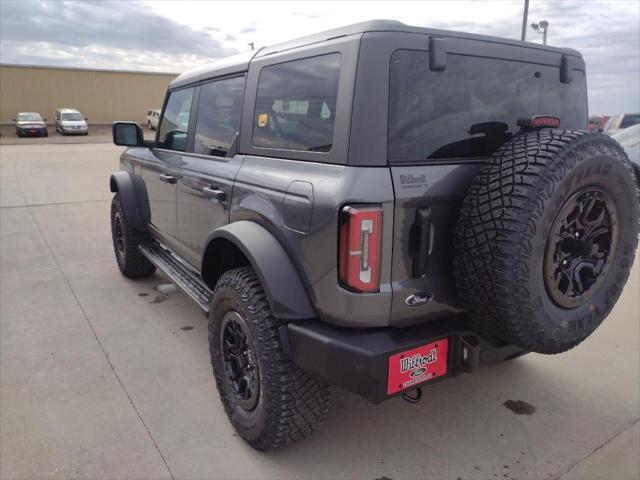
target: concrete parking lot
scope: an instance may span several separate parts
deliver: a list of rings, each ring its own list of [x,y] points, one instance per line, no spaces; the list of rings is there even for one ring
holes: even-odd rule
[[[182,292],[161,294],[157,286],[168,282],[160,273],[144,281],[130,281],[119,275],[110,240],[108,174],[116,169],[120,148],[108,144],[42,145],[3,145],[0,149],[0,473],[1,479],[77,478],[144,479],[176,478],[267,479],[391,479],[418,478],[441,479],[639,479],[640,473],[640,273],[637,261],[619,304],[599,330],[582,345],[566,354],[555,356],[530,355],[425,388],[423,401],[414,406],[397,399],[375,406],[355,396],[335,390],[329,419],[315,437],[281,451],[265,454],[254,451],[235,435],[217,398],[209,363],[205,319]],[[514,412],[509,401],[522,401],[532,406],[525,415]]]

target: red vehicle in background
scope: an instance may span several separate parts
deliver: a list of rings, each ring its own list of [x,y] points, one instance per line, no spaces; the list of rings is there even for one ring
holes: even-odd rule
[[[602,132],[606,123],[610,116],[605,115],[605,116],[589,116],[588,128],[589,132]]]

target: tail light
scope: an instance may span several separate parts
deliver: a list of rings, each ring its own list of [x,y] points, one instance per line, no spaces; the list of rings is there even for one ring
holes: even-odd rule
[[[382,209],[378,206],[347,206],[342,209],[340,220],[340,230],[339,275],[341,283],[346,287],[357,292],[375,292],[379,290],[381,244],[382,238]]]

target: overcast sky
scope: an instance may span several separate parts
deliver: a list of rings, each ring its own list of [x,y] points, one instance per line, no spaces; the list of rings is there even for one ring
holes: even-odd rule
[[[523,0],[471,1],[458,0],[401,2],[397,1],[316,2],[294,1],[289,2],[121,1],[60,1],[0,0],[0,62],[7,63],[179,72],[248,49],[248,42],[254,41],[257,47],[356,22],[378,18],[395,19],[409,24],[514,38],[520,37]],[[586,60],[591,113],[614,113],[626,111],[640,111],[640,0],[530,0],[529,23],[545,19],[550,22],[548,43],[555,46],[580,49]],[[527,41],[541,42],[541,35],[528,28]]]

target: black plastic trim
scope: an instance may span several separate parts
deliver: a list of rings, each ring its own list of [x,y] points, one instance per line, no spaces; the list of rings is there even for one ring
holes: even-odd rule
[[[208,237],[206,245],[217,238],[223,238],[235,244],[242,252],[255,270],[267,295],[273,314],[276,318],[291,320],[316,318],[317,316],[312,306],[302,280],[289,256],[277,239],[265,228],[254,222],[241,220],[217,229]]]
[[[471,329],[464,317],[454,317],[413,327],[398,329],[394,327],[362,330],[335,327],[321,322],[294,322],[287,325],[286,333],[281,332],[281,339],[294,362],[303,369],[335,387],[358,394],[376,404],[411,390],[405,390],[388,396],[387,391],[389,356],[446,338],[449,340],[447,375],[415,386],[422,388],[462,373],[475,371],[482,365],[500,362],[523,353],[522,349],[513,345],[499,345],[489,342]]]
[[[140,230],[146,230],[150,220],[151,216],[146,188],[144,182],[141,178],[123,170],[110,175],[110,192],[119,192],[120,200],[127,221]]]

